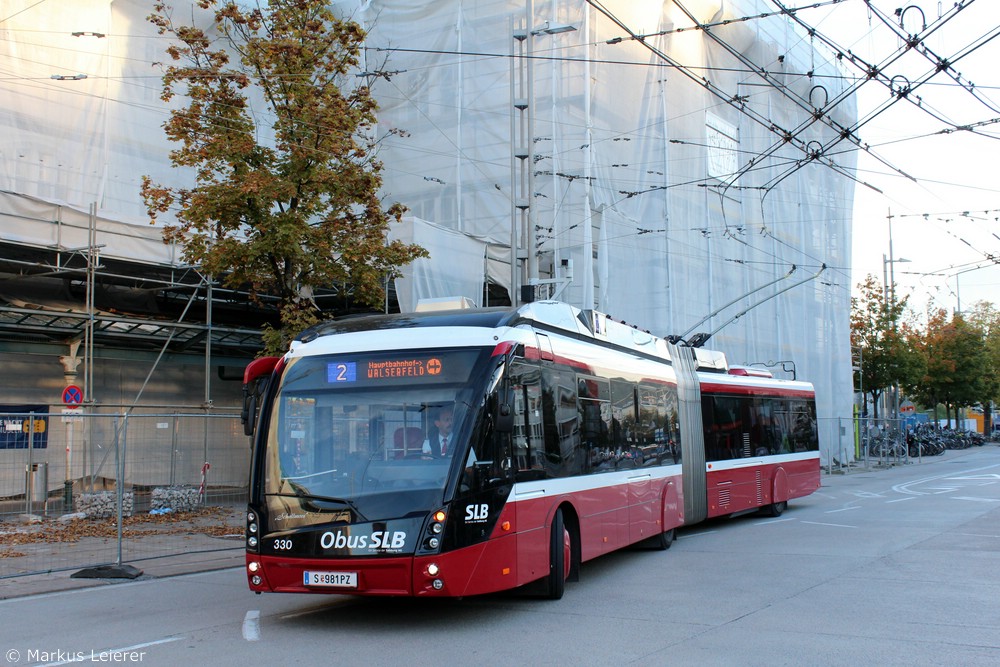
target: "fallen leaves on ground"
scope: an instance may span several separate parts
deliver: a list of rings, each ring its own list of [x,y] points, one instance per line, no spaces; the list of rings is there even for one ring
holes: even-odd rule
[[[218,537],[242,535],[243,513],[230,508],[210,507],[189,511],[155,515],[141,514],[122,518],[122,534],[125,539],[156,535],[185,534],[198,534]],[[76,542],[86,537],[116,539],[118,535],[117,518],[101,519],[81,518],[66,522],[50,519],[37,523],[22,525],[0,524],[0,539],[3,543],[0,553],[0,558],[11,558],[25,555],[10,547],[24,544]]]

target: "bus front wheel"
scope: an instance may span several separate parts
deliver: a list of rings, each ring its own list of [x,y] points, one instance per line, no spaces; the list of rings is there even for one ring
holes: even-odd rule
[[[571,559],[570,553],[571,538],[565,527],[562,509],[556,511],[552,524],[550,539],[550,571],[547,577],[547,597],[554,600],[561,599],[564,593],[566,580],[568,576]]]

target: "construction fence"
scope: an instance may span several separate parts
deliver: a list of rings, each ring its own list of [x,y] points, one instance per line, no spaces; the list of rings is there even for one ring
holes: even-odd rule
[[[55,412],[0,413],[0,578],[111,565],[203,549],[242,549],[243,515],[246,505],[251,440],[244,434],[238,413],[157,411],[100,413],[76,409]]]
[[[849,418],[819,419],[820,440],[823,445],[821,452],[821,466],[828,472],[855,467],[871,468],[902,464],[908,462],[910,453],[907,447],[908,428],[904,420],[863,417]]]
[[[907,425],[903,420],[893,419],[875,419],[868,417],[856,417],[852,418],[818,419],[818,426],[821,432],[821,441],[825,446],[821,453],[821,464],[828,472],[853,466],[871,467],[904,464],[910,456],[907,446]]]

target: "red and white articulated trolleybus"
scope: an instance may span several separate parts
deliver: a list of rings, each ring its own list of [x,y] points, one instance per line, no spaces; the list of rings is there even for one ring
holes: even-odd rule
[[[790,500],[818,489],[820,474],[813,388],[808,383],[778,380],[728,367],[721,353],[675,345],[594,311],[582,311],[560,302],[536,302],[517,308],[488,308],[349,318],[320,325],[301,334],[284,356],[257,359],[246,368],[244,422],[254,436],[246,537],[248,583],[253,592],[324,592],[395,596],[465,596],[523,587],[557,599],[585,561],[639,542],[668,549],[677,527],[710,517],[762,509],[778,515]]]

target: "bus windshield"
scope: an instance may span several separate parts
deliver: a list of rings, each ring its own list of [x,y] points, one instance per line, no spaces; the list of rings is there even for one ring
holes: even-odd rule
[[[270,414],[264,470],[264,491],[274,509],[298,510],[297,516],[316,515],[316,522],[331,512],[353,512],[352,522],[385,520],[441,504],[448,478],[454,459],[468,456],[468,433],[483,402],[484,381],[474,381],[489,352],[478,348],[411,352],[302,357],[291,361],[285,370]]]

